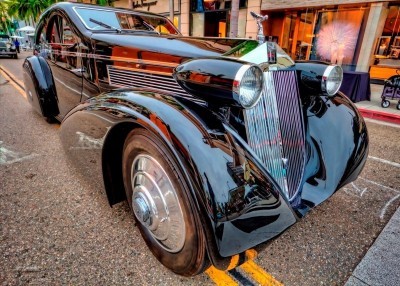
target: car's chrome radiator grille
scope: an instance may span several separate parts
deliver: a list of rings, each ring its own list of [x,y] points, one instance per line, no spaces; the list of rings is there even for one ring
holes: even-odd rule
[[[248,140],[250,146],[260,158],[274,178],[290,200],[295,200],[302,180],[305,161],[305,143],[304,126],[299,94],[296,75],[295,71],[273,71],[264,73],[265,85],[262,97],[257,105],[253,108],[245,111],[245,116]]]
[[[138,71],[129,68],[113,66],[107,66],[109,78],[109,82],[111,86],[129,88],[147,88],[172,94],[177,95],[184,97],[188,97],[192,98],[192,96],[185,92],[174,79],[171,75],[167,75],[156,73],[150,73]]]

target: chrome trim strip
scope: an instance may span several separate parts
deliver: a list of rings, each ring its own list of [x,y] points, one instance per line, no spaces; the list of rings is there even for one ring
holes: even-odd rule
[[[100,59],[106,59],[108,58],[109,60],[125,62],[136,63],[140,65],[148,65],[165,67],[169,67],[174,68],[178,66],[180,64],[176,63],[177,64],[166,62],[160,61],[156,61],[139,59],[135,59],[123,57],[111,56],[110,57],[104,56],[98,56],[93,58]]]
[[[106,67],[112,67],[113,69],[117,69],[123,71],[130,71],[142,74],[155,74],[163,76],[171,77],[172,80],[172,73],[169,73],[156,71],[141,69],[126,67],[120,67],[113,65],[109,65]]]
[[[164,67],[168,67],[173,68],[177,67],[180,63],[173,63],[161,61],[146,60],[124,57],[113,56],[109,56],[94,54],[90,54],[78,52],[74,52],[62,50],[56,50],[52,49],[47,52],[54,55],[71,56],[76,56],[95,59],[96,60],[103,60],[123,62],[134,63],[139,65],[138,67],[141,65],[146,65]]]

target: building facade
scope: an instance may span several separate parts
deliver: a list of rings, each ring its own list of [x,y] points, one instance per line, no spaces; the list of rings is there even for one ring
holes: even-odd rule
[[[250,10],[270,17],[264,24],[264,33],[270,41],[275,41],[293,58],[297,60],[321,60],[339,64],[345,69],[359,71],[370,72],[372,78],[384,79],[395,73],[400,66],[400,1],[317,0],[239,0],[238,37],[256,38],[257,30],[257,25],[250,15]],[[224,37],[229,36],[232,0],[174,0],[174,22],[184,35],[199,36]],[[149,11],[170,16],[171,0],[121,0],[116,2],[114,6]]]
[[[341,64],[344,69],[357,71],[370,72],[371,78],[384,79],[396,73],[396,69],[400,67],[400,1],[356,1],[352,0],[332,1],[310,1],[262,0],[261,5],[262,14],[269,14],[269,19],[264,27],[265,34],[276,40],[295,60],[322,60],[334,63]]]

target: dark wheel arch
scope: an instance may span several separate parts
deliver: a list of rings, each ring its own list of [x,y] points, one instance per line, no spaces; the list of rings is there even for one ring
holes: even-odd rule
[[[102,154],[102,165],[105,188],[108,200],[111,206],[126,199],[123,182],[122,171],[122,162],[123,146],[127,136],[134,129],[139,127],[139,125],[129,122],[125,123],[122,123],[115,126],[111,129],[104,144]]]

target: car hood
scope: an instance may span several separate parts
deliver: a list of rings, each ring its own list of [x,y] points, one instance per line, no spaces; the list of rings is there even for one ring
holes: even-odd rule
[[[179,36],[147,35],[117,34],[101,34],[93,33],[91,37],[96,43],[96,48],[107,47],[106,46],[117,47],[117,49],[126,48],[127,53],[130,50],[172,55],[184,58],[213,57],[217,57],[227,55],[237,57],[243,56],[243,51],[248,52],[256,48],[258,45],[257,41],[249,39],[208,38],[199,38]]]

